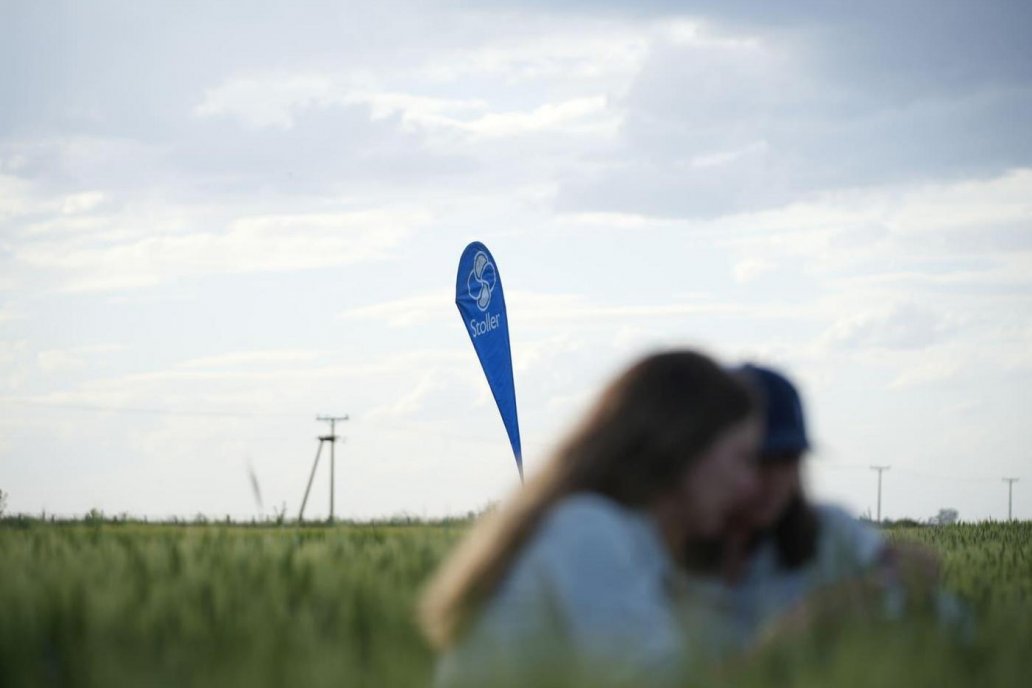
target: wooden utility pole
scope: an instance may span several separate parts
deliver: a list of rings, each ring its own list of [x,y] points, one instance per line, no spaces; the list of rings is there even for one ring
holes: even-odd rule
[[[1018,481],[1018,478],[1003,478],[1003,481],[1008,483],[1008,521],[1012,520],[1012,493],[1013,483]]]
[[[335,433],[335,425],[337,421],[348,421],[348,415],[338,417],[326,416],[318,416],[316,421],[329,422],[330,426],[330,434],[319,439],[324,439],[330,443],[330,450],[331,454],[330,461],[330,509],[329,522],[333,523],[335,516],[335,445],[338,437]]]
[[[317,416],[316,421],[330,423],[330,434],[318,436],[319,443],[299,513],[298,522],[302,521],[305,508],[324,443],[329,443],[330,447],[330,508],[328,521],[332,523],[335,517],[335,444],[339,438],[334,431],[336,422],[349,420],[348,415],[338,417],[328,416]]]
[[[882,518],[881,516],[882,494],[882,473],[885,471],[890,469],[890,466],[885,465],[881,466],[872,466],[869,468],[878,472],[878,486],[877,509],[877,522],[881,522]]]

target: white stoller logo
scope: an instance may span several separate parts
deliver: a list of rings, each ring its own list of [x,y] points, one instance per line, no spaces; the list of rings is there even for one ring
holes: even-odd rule
[[[467,283],[469,295],[474,300],[481,311],[486,311],[491,302],[493,290],[497,281],[496,270],[491,262],[483,251],[478,251],[474,258],[473,268],[468,278]]]

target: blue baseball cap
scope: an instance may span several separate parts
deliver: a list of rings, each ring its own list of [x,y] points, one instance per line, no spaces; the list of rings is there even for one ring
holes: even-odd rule
[[[765,410],[766,429],[761,449],[761,460],[796,457],[808,450],[810,446],[806,431],[804,414],[800,396],[794,385],[782,374],[772,369],[752,364],[745,364],[739,369],[758,393]]]

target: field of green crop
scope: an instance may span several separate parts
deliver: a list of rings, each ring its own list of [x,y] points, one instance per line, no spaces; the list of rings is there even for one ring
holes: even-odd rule
[[[179,526],[124,523],[54,524],[10,519],[0,524],[0,686],[426,686],[433,660],[412,622],[412,607],[421,583],[464,530],[462,525],[342,526],[314,528],[207,525]],[[891,538],[920,540],[938,549],[944,561],[946,585],[970,603],[976,622],[972,633],[958,633],[919,613],[895,622],[856,621],[778,641],[753,658],[705,677],[708,684],[732,686],[1032,686],[1032,523],[953,526],[892,531]]]

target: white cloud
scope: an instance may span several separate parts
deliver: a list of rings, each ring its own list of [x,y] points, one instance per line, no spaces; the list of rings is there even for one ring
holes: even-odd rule
[[[1015,252],[1011,246],[992,241],[992,233],[1001,227],[1019,233],[1032,226],[1032,170],[1022,168],[985,180],[922,185],[914,188],[883,187],[822,194],[806,202],[797,202],[762,212],[735,214],[698,225],[741,254],[740,261],[799,262],[807,273],[822,273],[855,283],[859,271],[869,279],[906,278],[953,281],[997,279],[1005,275],[1015,277],[1009,263],[1032,261],[1032,242],[1022,251]],[[974,269],[970,262],[972,251],[993,256],[993,263]]]
[[[592,133],[608,135],[615,132],[621,121],[619,114],[611,113],[605,96],[591,96],[541,105],[529,112],[492,112],[474,120],[460,123],[461,128],[480,137],[495,137],[516,136],[528,133],[548,131],[562,131],[572,133]]]
[[[733,270],[733,274],[736,281],[741,284],[746,284],[753,281],[763,274],[768,272],[776,267],[774,263],[768,260],[761,258],[745,258],[736,263]]]
[[[616,23],[594,22],[577,16],[568,25],[549,21],[530,28],[519,26],[517,36],[498,35],[487,44],[477,47],[454,50],[442,56],[433,58],[417,69],[420,76],[433,82],[450,83],[477,77],[499,79],[509,85],[517,86],[535,82],[554,80],[584,82],[602,78],[622,84],[634,76],[646,59],[655,28],[631,23]]]
[[[646,318],[681,315],[743,313],[746,307],[730,303],[715,302],[702,299],[685,299],[680,302],[649,304],[596,304],[583,295],[550,293],[513,289],[506,292],[507,309],[511,318],[521,324],[548,323],[556,321],[595,320],[619,320],[629,318]],[[441,291],[349,309],[340,312],[339,317],[349,319],[380,320],[392,327],[413,326],[440,319],[446,312],[450,319],[454,306],[454,294]]]
[[[564,332],[559,334],[522,342],[521,346],[513,353],[513,365],[515,374],[525,374],[534,369],[546,368],[546,371],[557,358],[582,353],[586,346],[585,340],[569,332]]]
[[[6,341],[0,340],[0,365],[5,365],[10,363],[15,360],[17,356],[24,352],[28,349],[28,343],[26,340]]]
[[[29,198],[30,186],[28,182],[16,176],[0,174],[0,222],[25,213],[32,206]],[[1,160],[0,161],[0,171],[4,168]]]
[[[29,342],[23,338],[13,340],[0,340],[0,385],[7,390],[14,391],[22,386],[29,376],[28,368],[31,364],[31,358],[25,361],[30,351]]]
[[[702,153],[692,156],[689,161],[690,166],[697,168],[714,168],[729,165],[753,157],[761,157],[767,153],[769,147],[765,141],[757,141],[738,148],[728,150]]]
[[[454,309],[454,294],[443,290],[418,295],[416,296],[347,309],[340,313],[339,317],[343,319],[370,320],[380,320],[393,327],[413,326],[439,319],[446,313]]]
[[[297,73],[292,74],[274,73],[254,76],[239,76],[205,92],[203,101],[194,107],[193,114],[197,117],[233,117],[238,119],[247,127],[257,129],[267,127],[290,129],[294,124],[294,116],[304,108],[340,102],[333,80],[325,75]]]
[[[612,135],[620,125],[621,117],[613,109],[605,96],[597,95],[546,103],[529,110],[492,110],[484,100],[457,100],[426,98],[408,94],[371,92],[351,94],[346,99],[351,102],[371,104],[373,118],[382,118],[397,114],[408,128],[462,134],[477,139],[513,137],[542,132]]]
[[[562,212],[561,217],[564,223],[569,223],[575,226],[601,230],[603,229],[610,230],[614,229],[631,230],[659,229],[670,226],[672,222],[666,219],[631,213],[599,212]]]
[[[12,321],[17,319],[23,317],[20,311],[10,304],[3,305],[0,305],[0,324]]]
[[[428,369],[412,370],[408,376],[408,382],[400,395],[370,409],[362,417],[374,423],[389,420],[405,419],[414,421],[426,418],[430,411],[440,412],[442,401],[453,395],[457,387],[468,392],[474,382],[465,376],[445,367],[436,366]]]
[[[43,372],[48,374],[66,372],[79,369],[85,366],[85,360],[80,356],[68,350],[50,350],[37,353],[37,361],[40,368]]]
[[[205,274],[300,270],[386,259],[394,247],[427,219],[426,214],[416,211],[371,210],[367,211],[246,216],[231,221],[225,232],[188,232],[145,237],[109,244],[83,240],[67,241],[40,241],[24,244],[15,251],[14,260],[31,268],[58,271],[64,289],[70,291],[114,290],[153,285],[171,279]]]
[[[500,109],[482,98],[460,99],[427,96],[412,93],[353,86],[353,78],[274,73],[267,75],[235,78],[206,93],[204,101],[193,109],[196,117],[233,117],[250,129],[272,128],[289,129],[295,125],[296,117],[307,109],[337,106],[369,106],[371,119],[376,120],[398,115],[403,125],[410,130],[445,130],[482,138],[509,137],[538,132],[557,132],[614,134],[621,121],[604,95],[593,95],[544,103],[527,110]]]
[[[326,352],[310,350],[281,350],[271,349],[264,350],[238,351],[190,359],[181,363],[180,367],[190,369],[222,369],[255,366],[264,366],[272,364],[307,362],[316,360]]]
[[[344,102],[369,105],[373,119],[382,119],[396,115],[400,115],[403,124],[410,129],[445,127],[461,127],[462,117],[474,116],[487,110],[489,105],[482,99],[454,99],[423,96],[400,92],[354,91],[346,94],[343,98]]]
[[[1019,223],[1027,229],[1032,228],[1032,168],[1016,168],[994,178],[969,180],[947,184],[927,184],[906,193],[900,201],[898,210],[885,220],[892,229],[922,236],[957,229],[978,232],[995,225]]]
[[[95,209],[106,201],[108,197],[106,193],[102,191],[86,191],[65,196],[61,205],[61,212],[66,215],[72,215],[89,212]]]
[[[460,46],[449,52],[428,55],[425,61],[376,71],[358,68],[289,71],[285,69],[235,74],[207,90],[191,111],[196,118],[232,118],[250,130],[270,129],[291,130],[301,115],[318,108],[368,106],[371,120],[398,116],[403,128],[478,138],[510,137],[539,132],[556,132],[613,135],[623,119],[613,100],[622,96],[648,56],[652,42],[670,32],[665,23],[630,23],[576,20],[577,31],[550,22],[514,25],[512,37],[503,32],[480,45]],[[453,95],[457,83],[481,84],[475,97]],[[516,91],[498,89],[499,85],[526,87],[519,98],[511,97]],[[712,40],[702,34],[690,40],[701,44]],[[673,32],[686,37],[686,31]]]
[[[92,358],[100,355],[120,352],[125,349],[125,345],[115,344],[102,344],[98,345],[81,346],[61,349],[52,349],[40,351],[36,354],[36,360],[40,370],[47,374],[65,373],[83,369],[88,366]]]
[[[905,389],[922,385],[935,383],[951,379],[961,370],[963,363],[956,351],[942,351],[928,352],[919,360],[906,365],[890,383],[889,388],[896,390]]]
[[[848,348],[903,349],[923,349],[940,342],[958,327],[950,317],[917,303],[899,302],[857,314],[852,314],[837,321],[824,336],[824,341],[831,346]]]

